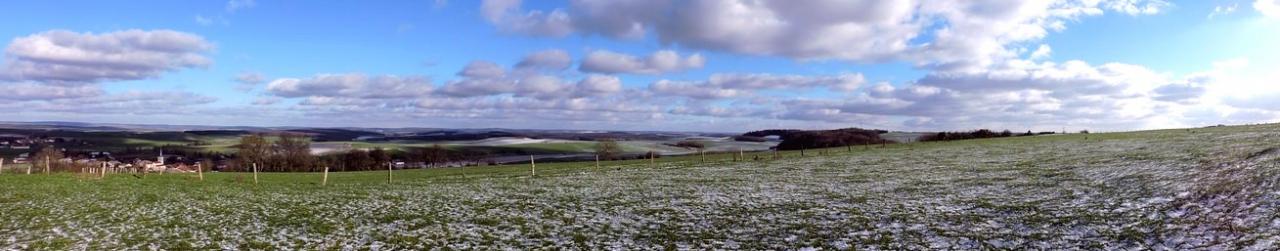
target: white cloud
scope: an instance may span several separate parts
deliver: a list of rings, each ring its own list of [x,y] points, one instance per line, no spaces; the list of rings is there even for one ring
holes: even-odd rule
[[[664,95],[681,96],[699,99],[721,99],[746,96],[758,90],[781,89],[793,90],[817,88],[825,88],[835,91],[851,91],[865,83],[865,78],[860,74],[850,74],[834,76],[813,76],[758,74],[715,74],[705,81],[692,82],[663,80],[657,81],[650,85],[649,90]]]
[[[681,96],[699,99],[719,99],[735,97],[747,94],[740,90],[722,88],[715,86],[690,82],[682,82],[666,80],[661,80],[650,84],[649,89],[654,92],[665,95],[677,96]]]
[[[669,50],[661,50],[643,58],[630,55],[603,50],[598,50],[590,53],[584,58],[579,70],[586,72],[612,74],[621,73],[644,74],[658,74],[683,71],[700,68],[705,65],[705,59],[699,54],[694,54],[682,58],[677,52]]]
[[[563,36],[573,32],[569,16],[559,9],[548,12],[533,10],[519,14],[520,0],[488,0],[481,3],[481,13],[488,21],[495,24],[503,31],[515,33],[539,36]]]
[[[480,79],[464,79],[451,82],[440,88],[437,93],[440,94],[455,97],[470,97],[495,95],[511,93],[515,91],[517,82],[511,79],[499,78],[484,78]]]
[[[457,74],[460,76],[470,78],[495,78],[504,76],[506,73],[503,68],[495,63],[487,61],[473,61],[466,66]]]
[[[95,115],[132,114],[143,111],[153,114],[176,114],[192,112],[186,108],[215,102],[216,98],[187,92],[171,91],[127,91],[109,94],[102,87],[102,82],[154,78],[163,73],[188,68],[208,66],[212,62],[203,55],[213,49],[213,45],[197,35],[167,30],[127,30],[98,34],[53,30],[13,39],[5,49],[4,62],[0,67],[0,101],[0,106],[17,113],[35,112],[45,116],[60,114]]]
[[[1052,52],[1051,47],[1046,44],[1042,44],[1028,56],[1029,59],[1034,60],[1045,59],[1049,58]]]
[[[254,72],[242,72],[236,76],[233,80],[239,84],[234,88],[239,91],[246,92],[251,90],[257,86],[265,82],[265,78],[262,74]]]
[[[18,101],[37,100],[72,99],[81,98],[86,98],[100,96],[105,93],[99,85],[79,85],[71,86],[49,85],[34,83],[0,83],[0,100]]]
[[[271,81],[266,88],[267,92],[276,96],[289,98],[306,97],[332,97],[372,99],[414,98],[428,95],[433,89],[429,79],[425,77],[384,75],[380,76],[368,76],[358,73],[350,73],[348,74],[320,74],[306,79],[290,78],[282,78]]]
[[[548,50],[538,51],[525,56],[521,61],[516,64],[516,68],[525,69],[560,70],[565,70],[572,64],[572,60],[566,51],[557,49],[550,49]]]
[[[0,68],[0,78],[58,84],[82,84],[106,81],[131,80],[153,78],[162,73],[188,68],[209,66],[212,61],[203,55],[213,49],[213,45],[197,35],[169,30],[128,30],[99,34],[54,30],[14,39],[5,49],[5,63]]]
[[[534,10],[520,14],[520,1],[490,0],[484,2],[483,12],[489,21],[504,30],[548,36],[564,36],[572,33],[595,34],[613,38],[634,39],[652,32],[661,43],[699,49],[705,49],[751,55],[778,56],[799,59],[832,59],[863,62],[878,62],[888,60],[903,60],[944,69],[974,70],[1017,56],[1013,45],[1042,39],[1049,32],[1065,29],[1066,23],[1084,16],[1099,15],[1108,10],[1131,15],[1157,14],[1173,5],[1159,0],[974,1],[960,0],[916,1],[832,0],[797,2],[780,0],[752,1],[729,0],[673,1],[668,0],[632,1],[572,0],[566,10],[555,9],[549,12]]]
[[[12,105],[16,112],[39,112],[43,114],[65,113],[70,114],[85,114],[102,115],[121,114],[132,115],[181,114],[196,114],[200,112],[190,108],[215,102],[216,98],[188,92],[170,91],[128,91],[120,93],[99,95],[75,98],[43,99],[9,103],[3,105]]]
[[[1260,13],[1265,16],[1273,18],[1280,18],[1280,0],[1255,0],[1252,6]]]
[[[273,97],[267,96],[269,97],[260,97],[256,99],[252,102],[252,105],[259,106],[266,106],[273,105],[278,103],[283,100],[282,99],[278,97]]]
[[[235,12],[242,9],[247,9],[256,6],[256,2],[253,0],[229,0],[224,7],[227,12]]]
[[[549,99],[563,97],[572,93],[566,91],[571,87],[558,77],[542,75],[531,75],[520,79],[517,83],[517,87],[513,94],[519,97],[533,97],[543,99]]]
[[[621,91],[623,87],[621,81],[618,77],[605,75],[591,74],[578,82],[576,89],[578,96],[591,96],[611,94]]]
[[[1228,6],[1215,6],[1214,10],[1206,17],[1211,19],[1217,16],[1229,15],[1235,12],[1239,5],[1234,3]]]
[[[1158,87],[1153,90],[1155,100],[1192,104],[1196,103],[1207,91],[1206,86],[1216,81],[1212,75],[1198,75],[1187,78],[1187,80],[1176,83],[1172,83]]]
[[[1171,3],[1163,0],[1114,0],[1106,3],[1105,5],[1108,9],[1132,15],[1150,15],[1157,14],[1173,6]]]

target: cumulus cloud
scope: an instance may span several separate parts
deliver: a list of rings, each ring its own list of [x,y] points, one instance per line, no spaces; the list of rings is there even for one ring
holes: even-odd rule
[[[17,102],[9,104],[21,108],[20,112],[38,112],[84,114],[131,114],[146,115],[169,114],[193,114],[198,112],[188,108],[216,102],[217,98],[188,92],[174,91],[127,91],[121,93],[107,94],[76,98],[50,99],[42,99]]]
[[[1208,124],[1268,121],[1280,117],[1279,113],[1267,98],[1274,98],[1277,90],[1264,88],[1262,82],[1222,78],[1240,75],[1218,69],[1178,77],[1153,71],[1141,66],[1113,63],[1093,65],[1078,61],[1050,62],[1012,61],[985,71],[961,73],[934,73],[918,80],[900,84],[878,83],[841,98],[799,97],[781,98],[775,116],[788,119],[838,122],[860,117],[887,119],[901,122],[894,127],[918,130],[953,130],[957,128],[987,128],[1025,130],[1056,129],[1063,126],[1074,129],[1113,130],[1199,126]],[[1248,87],[1249,96],[1223,95],[1222,90],[1236,90]]]
[[[578,96],[593,96],[610,94],[619,92],[623,88],[621,80],[618,77],[606,75],[590,74],[577,83],[576,90]]]
[[[87,84],[105,81],[134,80],[158,77],[161,73],[188,68],[209,66],[212,61],[203,55],[213,49],[213,45],[197,35],[169,30],[128,30],[98,34],[53,30],[14,39],[5,49],[5,63],[0,68],[0,77],[15,80],[33,81],[54,84]]]
[[[265,82],[265,78],[262,74],[254,72],[243,72],[235,76],[233,80],[239,84],[234,88],[239,91],[246,92],[251,90],[257,86]]]
[[[1027,57],[1032,60],[1046,59],[1051,56],[1052,51],[1051,47],[1045,44],[1042,44]]]
[[[1186,80],[1179,83],[1172,83],[1161,86],[1153,90],[1154,94],[1153,98],[1156,100],[1171,102],[1188,103],[1194,103],[1208,91],[1206,86],[1215,81],[1212,76],[1206,75],[1194,76]]]
[[[652,32],[661,43],[750,55],[779,56],[800,59],[832,59],[865,62],[903,60],[946,69],[977,69],[1017,55],[1011,45],[1040,39],[1050,32],[1064,29],[1066,23],[1084,16],[1098,15],[1108,10],[1131,15],[1157,14],[1172,5],[1162,0],[982,1],[953,0],[923,1],[827,0],[797,4],[792,1],[750,1],[728,0],[696,1],[616,1],[582,0],[571,1],[567,10],[530,10],[521,15],[520,1],[504,0],[484,1],[483,11],[490,22],[505,30],[513,30],[545,36],[564,36],[572,33],[595,34],[613,38],[638,38]],[[551,26],[556,28],[528,28]]]
[[[128,30],[96,34],[57,30],[53,30],[13,39],[4,50],[4,60],[0,68],[0,98],[0,106],[18,113],[35,112],[42,114],[91,114],[96,115],[129,114],[145,111],[149,114],[176,114],[192,112],[187,108],[208,104],[218,100],[213,97],[183,91],[129,91],[109,93],[102,88],[103,82],[155,78],[164,73],[182,69],[208,66],[211,62],[204,54],[212,50],[214,46],[198,35],[168,30]]]
[[[727,89],[712,85],[689,82],[683,82],[667,80],[660,80],[651,84],[648,88],[653,92],[666,95],[681,96],[699,99],[720,99],[740,96],[745,94],[743,90]]]
[[[83,85],[69,86],[49,85],[25,82],[27,83],[0,83],[0,100],[20,101],[37,100],[74,99],[100,96],[105,93],[99,85]]]
[[[385,76],[369,76],[358,73],[350,73],[348,74],[321,74],[308,78],[282,78],[271,81],[266,88],[267,92],[276,96],[289,98],[306,97],[336,97],[370,99],[405,98],[419,97],[429,94],[433,86],[427,77],[383,75]]]
[[[256,99],[252,102],[252,105],[260,106],[264,106],[273,105],[278,103],[283,100],[282,99],[278,97],[271,97],[267,96],[269,97],[260,97]]]
[[[473,61],[466,66],[456,75],[469,78],[494,78],[503,77],[506,73],[502,66],[500,66],[495,63],[487,61]]]
[[[856,89],[865,82],[865,78],[860,74],[850,74],[831,76],[774,75],[770,74],[715,74],[705,81],[697,81],[693,82],[683,81],[660,80],[650,85],[649,89],[656,93],[667,95],[683,96],[699,99],[719,99],[744,96],[752,93],[757,90],[826,88],[835,91],[851,91]]]
[[[661,50],[642,58],[630,55],[603,50],[598,50],[590,53],[584,58],[579,70],[585,72],[612,74],[621,73],[644,74],[659,74],[700,68],[705,65],[705,60],[699,53],[683,57],[674,51],[668,50]]]
[[[1227,121],[1260,121],[1280,116],[1266,95],[1254,95],[1244,98],[1223,97],[1217,91],[1242,87],[1220,76],[1232,76],[1231,72],[1198,73],[1178,77],[1134,65],[1111,63],[1094,65],[1079,61],[1049,62],[1014,59],[983,71],[963,72],[934,72],[916,80],[897,83],[882,82],[869,85],[861,74],[815,76],[756,74],[716,74],[705,79],[692,81],[658,80],[644,88],[625,88],[616,76],[591,74],[575,82],[562,76],[505,74],[488,80],[500,82],[499,87],[463,95],[444,92],[466,81],[483,80],[464,78],[453,81],[427,95],[386,100],[333,95],[303,97],[295,108],[311,116],[332,116],[338,114],[391,114],[399,118],[466,121],[486,120],[527,123],[579,123],[631,121],[635,122],[656,121],[655,126],[683,129],[680,121],[696,122],[748,120],[736,126],[754,127],[763,123],[812,127],[848,126],[852,123],[902,130],[953,130],[967,128],[986,128],[1024,130],[1056,130],[1064,126],[1072,129],[1108,130],[1142,128],[1159,128],[1223,123]],[[772,90],[791,92],[820,92],[827,95],[770,95]]]
[[[1116,97],[1129,96],[1149,90],[1165,81],[1164,77],[1142,66],[1114,63],[1094,67],[1082,61],[1069,61],[1061,63],[1049,62],[1038,63],[1026,61],[1012,61],[1012,62],[979,72],[937,72],[930,74],[918,81],[918,84],[965,91],[984,92],[992,92],[1018,90],[1028,90],[1045,91],[1052,95],[1062,97],[1085,95],[1108,95]]]
[[[575,84],[555,75],[549,75],[544,71],[558,72],[568,67],[571,61],[567,53],[561,50],[545,50],[529,54],[509,70],[493,62],[478,60],[469,64],[457,74],[460,78],[448,82],[433,93],[437,95],[456,98],[479,97],[499,95],[509,95],[542,99],[573,98],[595,96],[619,92],[622,88],[621,80],[614,76],[597,74],[589,74]]]
[[[548,99],[562,97],[570,92],[565,92],[570,86],[564,83],[564,81],[558,77],[542,75],[532,75],[520,79],[517,83],[517,88],[514,92],[515,96],[542,98],[540,99]]]
[[[525,56],[521,61],[516,64],[516,68],[523,69],[546,70],[565,70],[571,65],[572,60],[567,52],[557,49],[550,49],[548,50],[538,51]]]
[[[1265,16],[1273,18],[1280,18],[1280,0],[1255,0],[1252,6],[1260,13]]]
[[[547,12],[539,10],[531,10],[520,14],[521,0],[493,0],[481,2],[481,13],[488,21],[495,24],[503,31],[515,33],[539,36],[564,36],[573,32],[568,14],[561,10],[554,10]]]
[[[1157,14],[1166,9],[1170,8],[1172,4],[1166,1],[1160,0],[1114,0],[1105,3],[1106,8],[1131,15],[1148,15]]]
[[[1211,19],[1217,16],[1229,15],[1235,12],[1238,8],[1238,4],[1234,4],[1226,6],[1215,6],[1214,10],[1206,17]]]

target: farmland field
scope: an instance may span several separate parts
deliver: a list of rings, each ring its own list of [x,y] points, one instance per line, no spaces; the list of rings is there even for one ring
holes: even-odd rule
[[[265,173],[255,185],[251,173],[206,173],[202,182],[192,174],[113,175],[101,180],[73,175],[0,175],[0,249],[392,249],[525,249],[535,247],[594,249],[1168,249],[1276,250],[1280,241],[1280,125],[1261,125],[1116,133],[1042,136],[831,149],[784,153],[784,158],[774,161],[761,152],[761,160],[732,162],[729,155],[710,155],[707,163],[694,156],[660,159],[654,167],[647,161],[607,162],[598,170],[593,163],[539,163],[536,177],[523,165],[452,169],[396,170],[390,183],[385,172],[330,173],[327,186],[320,186],[321,173]]]

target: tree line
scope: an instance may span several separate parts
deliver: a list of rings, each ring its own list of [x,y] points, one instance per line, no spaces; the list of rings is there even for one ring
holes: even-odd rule
[[[837,147],[856,145],[881,144],[894,143],[893,141],[881,138],[880,134],[887,133],[887,131],[856,128],[844,128],[846,129],[824,130],[782,130],[778,129],[755,131],[742,134],[743,138],[751,139],[772,136],[778,136],[782,141],[778,144],[777,149],[782,150],[794,150],[820,148]]]
[[[918,137],[917,141],[923,142],[930,141],[941,141],[964,140],[970,139],[993,138],[1005,137],[1028,136],[1054,134],[1054,132],[1045,132],[1033,133],[1031,130],[1024,133],[1014,133],[1009,130],[1005,130],[998,133],[987,129],[979,129],[977,130],[962,132],[941,132],[926,134]],[[1082,131],[1083,133],[1087,133],[1087,131]]]
[[[487,164],[496,164],[491,162],[482,163],[492,155],[489,151],[470,149],[451,149],[437,145],[426,147],[407,148],[403,150],[392,150],[377,148],[367,150],[357,149],[325,154],[317,156],[311,153],[311,139],[307,134],[291,133],[282,133],[278,134],[254,134],[242,136],[236,146],[237,152],[230,166],[231,171],[251,171],[255,163],[259,171],[268,172],[303,172],[322,171],[326,166],[331,171],[355,171],[384,170],[388,168],[435,167],[442,167],[454,165],[465,166]],[[395,165],[394,160],[403,160],[405,165]]]

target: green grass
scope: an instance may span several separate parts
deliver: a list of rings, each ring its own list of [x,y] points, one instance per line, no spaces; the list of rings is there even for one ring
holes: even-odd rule
[[[18,175],[8,164],[0,179],[0,249],[168,249],[172,250],[211,249],[433,249],[799,249],[809,247],[829,249],[1274,249],[1280,241],[1277,156],[1247,157],[1280,143],[1280,125],[1261,126],[1062,135],[866,146],[782,152],[776,161],[770,153],[746,153],[748,161],[735,161],[727,154],[659,158],[652,166],[648,160],[607,161],[599,169],[591,162],[538,164],[536,177],[527,165],[394,171],[389,183],[386,171],[329,173],[328,185],[321,185],[322,173],[260,173],[255,184],[252,173],[206,173],[203,181],[194,174],[116,174],[100,179],[78,174]],[[572,143],[525,146],[550,151],[582,150],[585,145]]]

